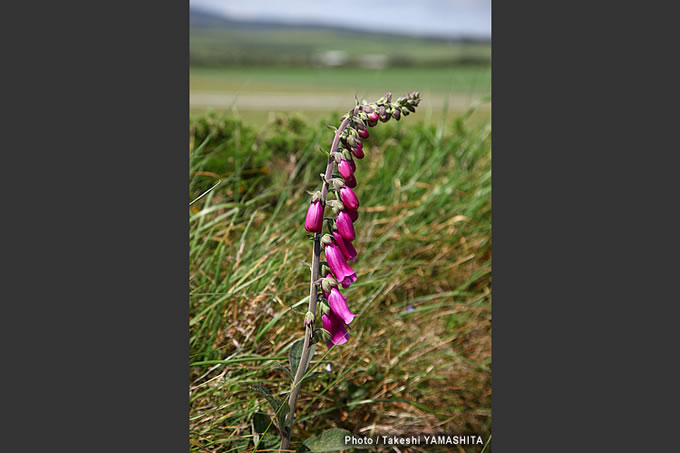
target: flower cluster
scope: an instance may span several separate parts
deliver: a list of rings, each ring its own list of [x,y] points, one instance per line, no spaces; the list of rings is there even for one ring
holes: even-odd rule
[[[357,252],[353,244],[356,237],[354,225],[358,218],[359,201],[353,189],[357,186],[355,174],[357,168],[354,159],[362,159],[365,155],[362,141],[370,137],[368,129],[377,125],[378,121],[386,122],[392,118],[398,121],[402,115],[406,116],[413,112],[420,101],[420,93],[414,92],[393,102],[390,92],[371,105],[365,102],[348,113],[343,119],[344,129],[339,130],[341,147],[331,151],[329,165],[335,165],[337,170],[332,179],[324,183],[332,183],[336,199],[326,201],[322,192],[314,192],[305,221],[305,229],[309,232],[319,234],[323,228],[325,206],[331,208],[334,217],[326,218],[328,233],[321,237],[320,242],[325,255],[327,266],[323,266],[319,283],[322,297],[320,307],[325,337],[328,346],[343,344],[348,341],[349,335],[347,328],[356,315],[349,310],[346,299],[337,287],[348,288],[357,280],[356,272],[347,263],[357,261]]]

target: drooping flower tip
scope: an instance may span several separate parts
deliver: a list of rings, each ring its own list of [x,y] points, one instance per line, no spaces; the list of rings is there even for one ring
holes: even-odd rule
[[[346,324],[350,324],[356,315],[352,313],[347,305],[345,297],[341,294],[337,288],[333,288],[330,293],[328,297],[329,304],[332,312],[336,315]]]
[[[369,137],[369,133],[367,129],[365,128],[363,129],[359,129],[357,132],[359,136],[360,137],[364,139],[370,138]]]
[[[351,241],[355,239],[355,232],[352,221],[348,213],[344,211],[340,211],[336,218],[336,224],[338,231],[343,238]]]
[[[323,219],[323,214],[324,210],[320,200],[316,200],[311,203],[308,209],[305,220],[305,229],[309,232],[319,233],[322,229]]]
[[[358,210],[346,209],[345,208],[345,212],[347,212],[350,217],[352,221],[352,222],[356,222],[356,221],[358,218]]]
[[[371,111],[368,115],[367,117],[369,122],[377,122],[379,118],[379,116],[377,112],[373,111]]]
[[[356,274],[350,266],[346,263],[344,256],[336,244],[328,244],[324,249],[327,263],[337,282],[343,286],[343,288],[349,288],[351,284],[357,280]]]

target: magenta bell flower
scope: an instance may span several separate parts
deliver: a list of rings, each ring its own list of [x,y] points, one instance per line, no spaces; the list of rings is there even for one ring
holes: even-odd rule
[[[351,312],[348,307],[346,301],[345,297],[341,294],[337,288],[332,288],[328,299],[330,307],[333,313],[339,317],[346,324],[350,324],[356,315]]]
[[[341,251],[336,244],[327,244],[324,249],[328,265],[336,280],[345,288],[349,288],[351,284],[357,280],[356,274],[347,263]]]
[[[335,238],[336,244],[344,256],[348,261],[352,262],[356,261],[357,256],[357,252],[352,243],[352,241],[345,240],[337,231],[333,233],[333,237]]]
[[[348,213],[352,222],[355,222],[358,218],[358,212],[357,210],[347,209],[346,207],[345,212],[347,212]]]
[[[316,201],[311,203],[308,209],[305,221],[305,229],[309,232],[314,232],[319,233],[322,229],[324,208],[319,199]]]
[[[338,230],[340,234],[343,238],[351,241],[355,239],[355,233],[352,221],[348,213],[340,210],[336,218],[336,225]]]
[[[359,201],[354,192],[351,188],[347,187],[340,188],[340,198],[345,207],[350,209],[355,210],[359,207]]]
[[[342,319],[341,319],[331,311],[328,315],[323,314],[322,318],[323,328],[331,333],[331,338],[327,344],[329,348],[335,345],[340,345],[346,343],[349,338],[349,334],[346,329],[345,324]]]
[[[344,179],[348,179],[352,177],[355,170],[356,169],[352,167],[351,161],[347,161],[343,160],[338,165],[338,170],[340,174]]]

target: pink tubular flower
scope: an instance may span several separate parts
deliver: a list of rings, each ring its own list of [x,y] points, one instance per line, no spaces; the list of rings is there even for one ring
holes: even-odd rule
[[[357,210],[347,209],[344,211],[347,212],[349,215],[353,223],[354,222],[358,219],[358,212]]]
[[[357,280],[356,274],[347,263],[340,249],[336,245],[331,243],[325,246],[325,254],[328,265],[336,280],[345,288],[349,288],[351,284]]]
[[[341,176],[345,179],[349,179],[352,177],[355,170],[356,169],[352,168],[351,161],[347,161],[343,160],[338,165],[338,170]]]
[[[379,116],[377,112],[373,111],[372,112],[368,114],[368,118],[369,122],[377,122],[379,118]]]
[[[357,186],[357,182],[355,177],[353,174],[349,179],[345,179],[345,183],[347,187],[353,188]]]
[[[359,201],[354,192],[351,188],[347,187],[340,188],[340,198],[345,207],[350,209],[355,210],[359,207]]]
[[[355,239],[355,233],[352,221],[348,213],[344,211],[340,211],[336,218],[336,225],[338,230],[340,234],[343,238],[351,241]]]
[[[337,288],[332,288],[332,289],[328,298],[329,304],[332,312],[336,315],[346,324],[350,324],[356,315],[351,312],[348,307],[346,301],[345,297],[341,294]]]
[[[309,207],[307,212],[304,226],[307,231],[319,233],[322,229],[323,219],[323,214],[324,210],[321,202],[318,200],[311,203]]]
[[[345,324],[342,319],[341,319],[331,311],[328,315],[323,314],[322,318],[323,328],[330,332],[331,338],[327,344],[329,348],[335,345],[340,345],[347,342],[349,338],[349,334],[346,329]]]
[[[354,247],[351,241],[344,239],[337,231],[333,233],[333,237],[334,237],[337,245],[343,255],[348,261],[352,262],[356,261],[357,255],[356,249]]]

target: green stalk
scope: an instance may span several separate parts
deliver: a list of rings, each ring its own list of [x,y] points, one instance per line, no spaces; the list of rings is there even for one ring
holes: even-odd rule
[[[284,429],[280,450],[287,450],[289,446],[293,428],[296,405],[300,390],[301,381],[306,371],[309,356],[314,323],[306,324],[304,342],[300,362],[293,383],[289,400],[290,411],[286,420],[289,429]],[[316,233],[314,239],[311,272],[310,291],[308,311],[316,317],[317,297],[317,282],[319,278],[320,268],[320,260],[321,248],[320,241],[322,234]],[[328,181],[331,179],[333,167],[335,161],[332,156],[339,144],[340,136],[349,123],[350,119],[357,111],[356,107],[342,122],[340,126],[335,133],[334,139],[331,146],[324,179],[322,184],[321,197],[321,202],[325,210],[325,206],[328,193]]]

